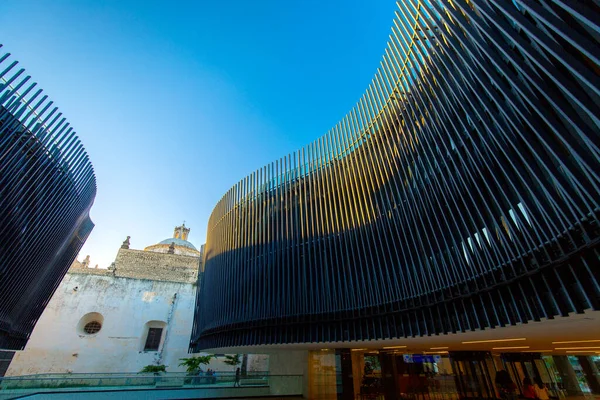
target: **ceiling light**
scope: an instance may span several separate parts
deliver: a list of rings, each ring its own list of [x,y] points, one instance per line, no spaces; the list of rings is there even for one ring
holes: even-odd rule
[[[585,343],[600,342],[600,340],[577,340],[575,341],[560,341],[552,342],[552,344],[568,344],[581,343]]]
[[[398,349],[405,348],[408,346],[386,346],[388,347],[383,347],[383,349]]]
[[[424,351],[423,354],[447,354],[450,352],[446,351]]]
[[[366,348],[360,348],[356,349],[351,349],[351,351],[365,351],[369,349]]]
[[[548,349],[544,350],[525,350],[521,352],[526,353],[540,353],[547,352],[551,352],[554,350]]]
[[[592,350],[582,350],[578,351],[566,351],[566,353],[597,353],[596,351]]]
[[[555,348],[555,350],[574,350],[591,349],[600,349],[600,347],[598,346],[592,347],[594,346],[586,346],[584,347],[571,347]]]
[[[510,347],[497,347],[491,349],[493,350],[504,350],[521,349],[527,349],[531,346],[514,346]]]
[[[446,346],[447,347],[432,347],[429,349],[433,350],[446,349],[450,348]]]
[[[502,339],[488,340],[468,341],[462,342],[462,344],[469,344],[488,343],[502,342],[517,341],[523,341],[527,339],[525,338],[514,338],[512,339]]]

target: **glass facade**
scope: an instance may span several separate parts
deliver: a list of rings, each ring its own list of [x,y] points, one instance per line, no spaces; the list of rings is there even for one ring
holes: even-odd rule
[[[88,157],[73,129],[56,107],[7,53],[0,56],[0,349],[22,349],[46,305],[94,226],[88,216],[96,193],[95,175]]]
[[[572,396],[584,396],[600,393],[597,364],[598,356],[586,356],[544,355],[537,353],[511,353],[471,352],[464,351],[438,355],[410,354],[382,349],[325,349],[308,352],[308,384],[306,396],[312,399],[412,399],[435,400],[482,399],[510,399],[523,398],[525,391],[524,383],[528,381],[535,383],[537,379],[547,389],[549,397],[559,399]],[[508,396],[502,390],[496,378],[500,370],[506,371],[514,385],[514,391]]]
[[[311,144],[252,173],[229,190],[217,204],[209,220],[204,269],[200,276],[191,346],[193,350],[247,345],[350,341],[421,336],[494,328],[600,308],[600,291],[598,261],[600,186],[600,107],[599,8],[595,2],[460,0],[454,1],[400,1],[387,47],[373,81],[355,107],[331,130]]]

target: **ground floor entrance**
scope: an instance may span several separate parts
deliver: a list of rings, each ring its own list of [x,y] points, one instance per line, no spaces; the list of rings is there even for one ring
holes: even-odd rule
[[[600,355],[550,355],[528,352],[449,351],[442,349],[419,353],[409,353],[400,346],[379,349],[326,349],[310,352],[308,363],[309,397],[316,399],[329,399],[348,400],[352,399],[389,400],[395,399],[434,400],[473,399],[523,398],[527,391],[525,386],[537,382],[547,388],[550,398],[561,399],[568,397],[595,396],[600,394]],[[507,375],[514,386],[512,394],[503,391],[498,379],[499,370],[501,375]]]

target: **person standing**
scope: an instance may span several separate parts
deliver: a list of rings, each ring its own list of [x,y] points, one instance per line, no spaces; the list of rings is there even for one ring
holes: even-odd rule
[[[516,398],[515,393],[517,388],[515,384],[510,377],[509,373],[505,370],[498,370],[495,379],[496,386],[501,396],[505,400],[513,400]]]
[[[234,387],[241,387],[240,382],[241,373],[241,369],[238,367],[236,370],[235,378]]]

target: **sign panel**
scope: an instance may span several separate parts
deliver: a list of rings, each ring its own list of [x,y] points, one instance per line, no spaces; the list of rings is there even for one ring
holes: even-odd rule
[[[421,363],[425,362],[430,363],[438,363],[442,360],[440,355],[433,355],[411,354],[404,354],[403,357],[405,363]]]

